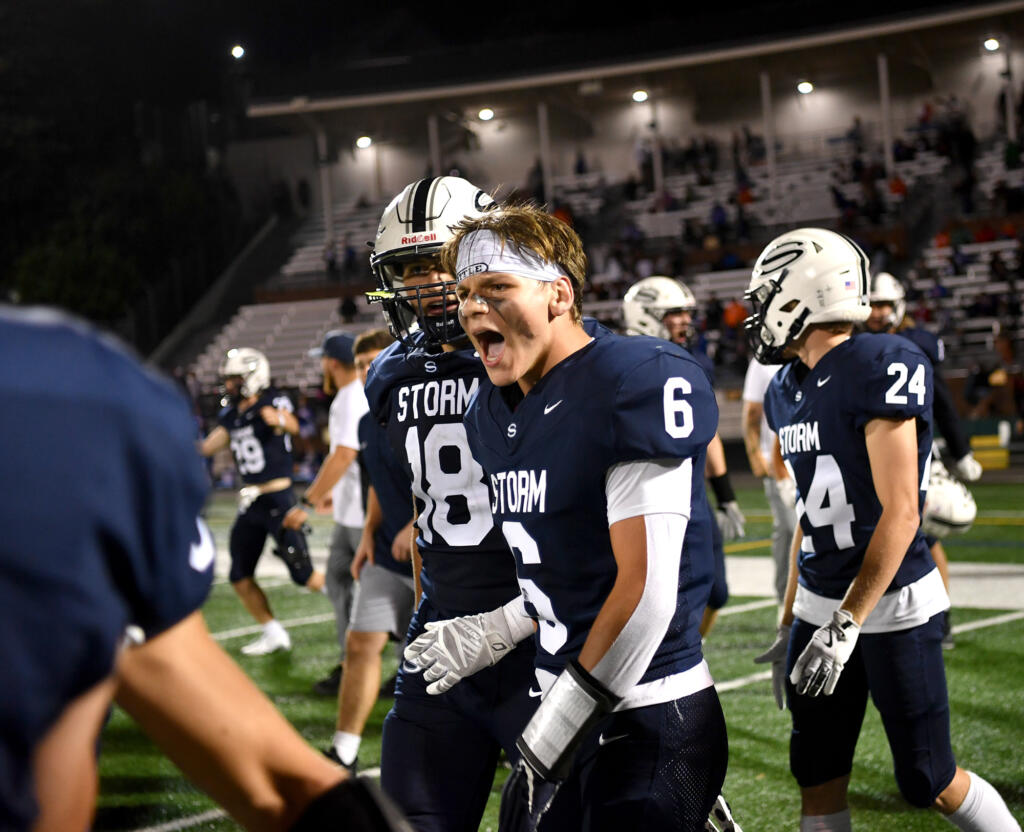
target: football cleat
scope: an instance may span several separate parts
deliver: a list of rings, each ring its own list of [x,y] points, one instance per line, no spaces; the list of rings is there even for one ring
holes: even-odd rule
[[[290,638],[283,628],[276,632],[263,632],[260,637],[241,648],[243,655],[252,656],[268,655],[279,650],[289,651],[292,646]]]
[[[705,825],[705,832],[742,832],[741,828],[734,818],[729,805],[723,796],[719,795],[710,813],[707,821]]]

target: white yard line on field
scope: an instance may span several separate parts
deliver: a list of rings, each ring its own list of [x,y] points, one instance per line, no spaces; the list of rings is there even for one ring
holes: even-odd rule
[[[284,620],[280,622],[285,628],[315,624],[334,621],[335,617],[333,612]],[[212,634],[215,640],[221,641],[243,636],[252,635],[262,632],[262,626],[257,624],[223,631]]]
[[[183,817],[160,825],[138,828],[131,832],[178,832],[208,821],[214,820],[227,816],[223,810],[215,809],[194,815]],[[985,618],[954,626],[951,631],[956,634],[1012,622],[1024,619],[1024,610]],[[770,681],[772,675],[770,669],[716,684],[717,692],[722,693],[738,689],[757,682]],[[774,600],[739,605],[731,609],[723,610],[720,614],[744,612],[774,604]],[[215,638],[224,639],[259,631],[260,627],[256,626],[215,634]],[[333,615],[324,615],[292,620],[284,623],[294,626],[333,619]],[[358,772],[364,776],[379,778],[380,772],[379,767]]]

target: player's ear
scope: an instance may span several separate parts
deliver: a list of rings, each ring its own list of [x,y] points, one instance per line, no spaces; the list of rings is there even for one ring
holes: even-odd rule
[[[552,319],[572,312],[574,301],[574,287],[571,279],[566,276],[560,276],[550,284],[552,290],[549,302],[549,314]]]

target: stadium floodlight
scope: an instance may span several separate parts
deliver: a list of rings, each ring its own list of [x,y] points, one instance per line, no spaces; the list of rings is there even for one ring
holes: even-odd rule
[[[239,44],[237,44],[232,47],[231,52],[232,57],[238,60],[244,57],[245,53],[244,47]]]
[[[1000,41],[995,37],[989,37],[982,43],[985,49],[990,52],[994,52],[1000,49]]]
[[[373,143],[372,139],[368,136],[364,136],[359,137],[356,141],[356,146],[361,149],[365,149],[370,147]]]
[[[637,103],[642,103],[648,100],[649,95],[647,91],[642,89],[636,89],[632,94],[632,100]]]
[[[489,121],[493,119],[495,114],[493,109],[488,107],[484,107],[478,112],[478,116],[481,121]]]
[[[801,94],[806,95],[814,91],[814,85],[810,81],[806,80],[801,80],[797,85],[797,91]]]

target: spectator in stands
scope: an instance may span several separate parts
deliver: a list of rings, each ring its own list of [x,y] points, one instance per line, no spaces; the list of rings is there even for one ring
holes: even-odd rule
[[[721,302],[714,291],[711,291],[707,302],[705,306],[705,330],[713,331],[717,331],[721,329],[722,325],[724,310]]]
[[[573,215],[570,206],[563,202],[559,202],[551,213],[554,217],[558,219],[568,226],[573,228],[574,222]]]
[[[578,149],[574,165],[574,173],[578,176],[585,175],[588,171],[588,167],[585,155],[582,149]]]
[[[728,216],[726,210],[722,204],[716,200],[712,207],[709,219],[711,232],[718,236],[720,240],[724,240],[729,230]]]
[[[722,321],[726,328],[736,330],[742,327],[743,323],[749,314],[749,311],[745,304],[738,298],[734,297],[726,307],[723,312]]]
[[[989,221],[985,219],[976,230],[974,234],[974,241],[977,243],[987,243],[995,241],[997,238],[996,232]],[[993,255],[995,258],[997,255]]]
[[[322,255],[329,281],[334,282],[338,280],[338,257],[336,241],[332,238],[328,238],[323,250]]]
[[[358,308],[352,295],[346,295],[339,304],[339,313],[343,322],[347,324],[352,323],[355,319],[358,313]]]
[[[864,150],[864,132],[860,117],[856,115],[853,120],[853,124],[847,132],[846,137],[854,151],[855,154],[861,154]]]

